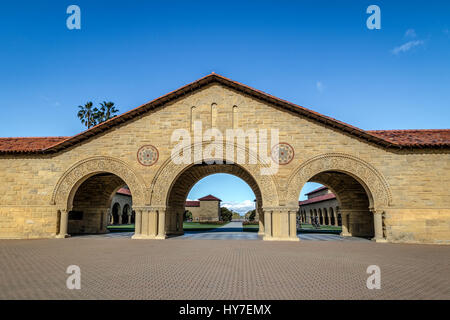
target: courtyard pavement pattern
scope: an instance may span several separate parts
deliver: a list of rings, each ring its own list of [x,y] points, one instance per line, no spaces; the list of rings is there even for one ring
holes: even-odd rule
[[[319,241],[277,242],[237,240],[198,240],[188,237],[177,237],[166,240],[133,240],[126,237],[74,237],[67,239],[18,240],[0,240],[0,299],[234,299],[238,300],[249,299],[450,299],[450,246],[401,244],[382,244],[369,241]],[[81,269],[81,290],[66,289],[66,270],[69,265],[78,265]],[[378,265],[381,269],[381,290],[369,290],[366,286],[367,275],[366,270],[369,265]]]
[[[235,222],[233,221],[224,226],[219,227],[211,230],[203,231],[185,231],[184,235],[172,237],[169,239],[186,239],[209,240],[260,240],[256,232],[250,231],[243,232],[242,222]],[[302,240],[329,241],[370,241],[366,239],[354,237],[344,237],[334,234],[326,234],[302,233],[297,236]],[[134,233],[132,232],[117,232],[113,233],[94,235],[84,235],[80,237],[97,238],[131,238]]]

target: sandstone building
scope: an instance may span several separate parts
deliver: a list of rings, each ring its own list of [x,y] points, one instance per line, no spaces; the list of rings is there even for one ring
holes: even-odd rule
[[[124,224],[131,224],[135,223],[135,213],[132,209],[132,199],[131,192],[128,187],[123,187],[118,190],[111,201],[111,206],[109,210],[108,218],[109,224],[113,225]],[[185,209],[190,211],[193,217],[193,221],[220,221],[220,199],[212,195],[208,195],[197,200],[187,200],[185,203]],[[74,220],[71,216],[78,213],[71,211],[69,213],[69,230],[76,230],[72,226],[73,222],[70,220]],[[79,212],[78,216],[82,216],[83,212]],[[82,220],[80,217],[78,220]]]
[[[221,200],[213,195],[208,195],[193,201],[186,201],[185,205],[185,209],[191,211],[193,219],[194,222],[199,221],[220,221],[220,204]]]
[[[306,194],[307,199],[299,202],[299,222],[312,224],[315,217],[317,217],[320,225],[342,226],[342,218],[339,209],[339,204],[335,195],[326,186],[322,186]]]
[[[230,173],[245,180],[256,195],[260,229],[264,240],[298,240],[296,229],[299,193],[305,183],[311,181],[327,186],[336,196],[342,218],[343,235],[369,235],[377,241],[450,244],[450,191],[445,186],[450,185],[450,130],[363,130],[262,92],[216,74],[211,74],[72,137],[0,138],[0,238],[63,238],[69,235],[69,212],[82,212],[86,232],[103,232],[106,228],[112,195],[126,184],[132,193],[136,230],[133,239],[165,239],[167,234],[181,234],[185,201],[190,188],[203,177],[215,173]],[[204,132],[213,128],[221,132],[231,129],[251,130],[278,129],[280,141],[274,145],[259,144],[260,149],[269,149],[264,158],[252,148],[235,141],[223,153],[224,144],[211,139],[198,141],[193,133],[200,120]],[[189,134],[190,140],[180,147],[180,141],[170,139],[177,128]],[[174,149],[185,157],[186,162],[176,163],[170,158]],[[235,161],[234,154],[244,155],[246,160],[242,163]],[[272,174],[266,174],[274,163],[278,164],[278,170]]]
[[[111,206],[110,208],[108,218],[109,224],[133,224],[135,221],[135,213],[132,209],[132,197],[131,192],[127,186],[126,186],[119,189],[114,196],[111,202]]]

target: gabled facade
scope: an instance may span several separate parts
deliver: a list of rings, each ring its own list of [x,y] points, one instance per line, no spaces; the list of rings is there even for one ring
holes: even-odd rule
[[[22,138],[0,138],[0,223],[0,238],[34,238],[65,237],[72,232],[68,226],[68,212],[85,210],[85,215],[98,222],[99,230],[105,226],[112,195],[126,184],[133,195],[133,209],[136,213],[136,239],[163,239],[168,234],[181,233],[185,201],[190,188],[201,178],[214,173],[231,173],[245,180],[256,194],[261,235],[266,240],[297,240],[295,224],[300,190],[308,180],[326,185],[336,196],[342,216],[343,235],[374,237],[378,241],[449,244],[450,198],[449,191],[441,186],[450,185],[450,130],[421,130],[365,131],[264,93],[216,74],[212,74],[72,137]],[[229,162],[209,164],[211,160],[227,160],[228,155],[207,153],[220,145],[209,141],[195,142],[194,125],[201,120],[203,132],[215,128],[224,133],[227,129],[258,130],[278,129],[280,142],[267,152],[276,155],[274,160],[262,161],[248,145],[232,144],[233,153],[246,155],[247,163]],[[171,159],[172,151],[181,143],[170,139],[177,128],[191,135],[191,142],[179,149],[192,160],[187,163],[174,163]],[[276,174],[262,174],[263,168],[271,167],[271,161],[279,163]],[[199,145],[208,152],[198,152]],[[102,192],[91,193],[92,187]]]
[[[220,204],[221,200],[211,194],[198,199],[194,201],[186,201],[185,205],[185,209],[192,213],[192,220],[195,222],[216,221],[220,221]]]

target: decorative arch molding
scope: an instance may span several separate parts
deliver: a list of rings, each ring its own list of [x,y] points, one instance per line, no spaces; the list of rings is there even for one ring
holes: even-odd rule
[[[333,171],[342,172],[348,174],[361,183],[366,190],[368,194],[371,207],[378,208],[390,206],[392,202],[392,197],[389,185],[383,175],[370,164],[363,160],[352,155],[337,153],[328,153],[311,158],[297,167],[288,179],[287,200],[293,203],[298,201],[299,196],[302,186],[317,174],[327,171]]]
[[[255,180],[261,192],[262,200],[265,206],[278,206],[278,189],[276,183],[271,175],[267,175],[261,174],[261,169],[266,168],[270,168],[270,163],[263,163],[258,159],[257,155],[250,151],[249,149],[238,144],[233,144],[234,152],[245,152],[247,162],[255,164],[236,164],[248,172],[251,177]],[[170,157],[163,163],[153,179],[150,189],[150,202],[151,206],[166,206],[171,188],[181,174],[196,163],[192,162],[188,164],[175,164]],[[194,155],[194,153],[203,150],[203,146],[222,145],[224,156],[216,159],[232,162],[233,159],[227,159],[226,155],[226,145],[222,143],[208,142],[201,142],[199,143],[194,143],[182,149],[183,154],[186,152],[191,152],[191,159],[201,159],[202,162],[207,162],[215,159],[205,158],[202,154]]]
[[[133,202],[137,205],[145,203],[145,185],[142,179],[131,169],[129,165],[119,159],[103,156],[96,156],[79,161],[70,167],[60,178],[55,187],[52,195],[51,204],[57,206],[62,209],[70,209],[69,207],[72,199],[78,187],[91,176],[101,173],[111,173],[122,179],[128,186],[133,196]]]

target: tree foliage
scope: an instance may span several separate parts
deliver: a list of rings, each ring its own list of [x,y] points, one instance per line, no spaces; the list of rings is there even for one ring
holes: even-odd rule
[[[183,220],[186,221],[192,221],[193,217],[192,212],[188,210],[185,210],[183,217]]]
[[[241,217],[239,213],[232,211],[232,219],[238,220],[242,218]]]
[[[112,102],[108,102],[104,101],[104,102],[100,104],[100,108],[94,107],[92,102],[88,102],[83,106],[78,106],[79,110],[77,114],[78,118],[81,120],[82,124],[86,126],[88,129],[96,125],[115,117],[119,110],[115,108],[114,103]]]
[[[93,104],[92,102],[88,102],[83,106],[78,106],[79,110],[77,115],[80,120],[81,120],[82,124],[86,126],[88,129],[96,124],[96,114],[98,113],[98,109],[97,108],[93,108]]]
[[[230,221],[232,220],[233,212],[229,210],[229,209],[225,207],[222,207],[220,208],[221,212],[221,220],[224,221]]]
[[[245,218],[249,221],[254,221],[256,216],[256,211],[255,209],[253,210],[248,211],[245,215]]]

